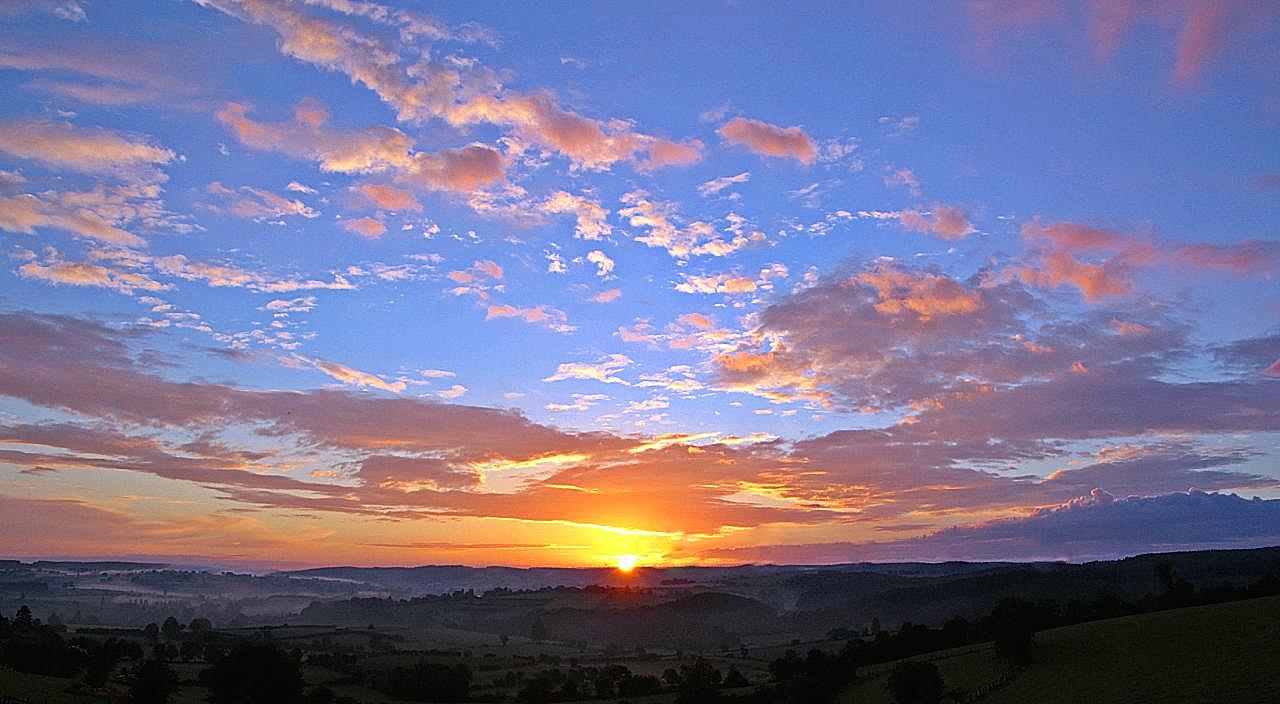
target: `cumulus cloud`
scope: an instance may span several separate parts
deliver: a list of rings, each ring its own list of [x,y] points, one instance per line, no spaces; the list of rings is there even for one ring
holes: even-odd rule
[[[586,256],[587,261],[596,265],[597,269],[596,275],[603,278],[608,278],[614,270],[615,262],[606,254],[600,250],[591,250]]]
[[[804,130],[797,126],[783,128],[763,122],[742,117],[738,117],[723,125],[717,132],[729,143],[742,146],[757,154],[774,157],[794,159],[805,165],[813,163],[817,156],[817,150],[812,140]]]
[[[422,211],[422,206],[411,192],[390,186],[371,183],[358,185],[358,190],[365,199],[374,207],[392,211]]]
[[[375,239],[379,238],[387,232],[385,224],[375,219],[368,217],[362,217],[343,221],[343,228],[348,231],[368,239]]]
[[[584,196],[576,195],[563,191],[557,191],[537,206],[540,211],[548,213],[573,213],[576,219],[575,237],[588,240],[600,240],[612,233],[612,227],[607,223],[608,213],[599,203]]]
[[[970,222],[964,209],[958,207],[935,203],[931,211],[905,210],[898,214],[899,221],[905,229],[934,235],[947,240],[956,240],[977,231]]]

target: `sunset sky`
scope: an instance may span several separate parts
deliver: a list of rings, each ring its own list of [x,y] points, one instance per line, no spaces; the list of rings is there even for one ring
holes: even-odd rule
[[[609,565],[630,554],[642,565],[893,560],[1087,558],[1165,549],[1280,544],[1280,2],[1168,0],[825,3],[407,3],[396,7],[358,0],[12,1],[0,13],[0,557],[161,557],[243,565],[402,564]]]

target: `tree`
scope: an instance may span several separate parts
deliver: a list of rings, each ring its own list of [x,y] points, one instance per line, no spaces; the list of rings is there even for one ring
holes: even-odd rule
[[[723,683],[725,687],[732,688],[747,687],[750,683],[735,666],[731,666],[725,676]]]
[[[13,622],[14,629],[20,632],[27,630],[33,627],[34,621],[31,610],[28,606],[24,605],[18,609]]]
[[[92,688],[100,688],[105,685],[112,671],[123,655],[122,644],[115,639],[108,639],[107,641],[100,643],[90,651],[84,676],[85,683]]]
[[[993,637],[997,651],[1012,660],[1017,666],[1024,666],[1031,661],[1031,648],[1038,617],[1036,606],[1026,600],[1015,598],[1006,598],[997,604],[985,620],[987,626]]]
[[[154,641],[159,637],[160,630],[158,625],[153,622],[148,624],[144,627],[143,632],[144,636],[149,640]]]
[[[723,700],[718,689],[722,680],[722,676],[719,670],[703,658],[699,658],[691,665],[681,665],[681,682],[678,689],[679,693],[676,700],[677,704],[715,704]]]
[[[174,616],[168,616],[165,620],[160,628],[161,633],[168,639],[175,639],[180,636],[183,628]]]
[[[209,619],[201,617],[197,617],[191,621],[188,627],[189,632],[195,635],[200,636],[207,634],[212,630],[212,625]]]
[[[941,699],[943,691],[943,680],[936,666],[932,663],[919,661],[906,661],[895,666],[888,679],[887,686],[895,700],[900,704],[937,704]]]
[[[299,663],[288,654],[269,644],[241,643],[202,674],[210,690],[213,704],[299,704],[302,700],[303,681]]]
[[[167,704],[170,695],[177,691],[179,682],[177,674],[162,660],[148,659],[139,665],[134,675],[130,691],[132,700],[136,704]]]
[[[547,639],[548,635],[547,628],[540,616],[535,618],[530,630],[530,638],[535,641],[542,641]]]

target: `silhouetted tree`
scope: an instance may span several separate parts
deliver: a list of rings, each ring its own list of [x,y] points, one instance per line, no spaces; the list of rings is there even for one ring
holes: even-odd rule
[[[209,619],[201,617],[197,617],[191,621],[188,627],[188,631],[194,635],[202,636],[208,633],[212,630],[212,625]]]
[[[735,688],[749,686],[749,682],[735,666],[731,666],[725,675],[723,682],[724,687]]]
[[[105,685],[112,671],[123,655],[122,643],[115,639],[109,639],[90,648],[83,681],[90,687],[99,689]]]
[[[178,690],[179,681],[176,673],[163,661],[152,659],[148,659],[140,664],[135,672],[130,690],[132,701],[136,704],[167,704],[171,695]]]
[[[182,632],[182,626],[174,616],[169,616],[164,621],[160,628],[161,633],[167,638],[172,639],[178,638]]]
[[[919,661],[906,661],[895,666],[888,679],[887,686],[897,704],[937,704],[941,699],[943,691],[943,680],[936,666],[932,663]]]
[[[547,628],[540,616],[536,617],[530,629],[530,637],[532,640],[539,641],[545,640],[548,636]]]
[[[691,665],[681,665],[681,679],[676,700],[677,704],[715,704],[722,701],[722,697],[718,689],[722,681],[721,672],[703,658],[699,658]]]
[[[202,674],[211,693],[210,699],[215,704],[299,704],[302,699],[303,680],[298,662],[288,654],[269,644],[239,644]]]
[[[994,607],[989,615],[984,621],[992,635],[997,651],[1020,666],[1028,664],[1031,659],[1031,649],[1033,638],[1037,625],[1037,613],[1035,605],[1023,599],[1015,598],[1005,598]]]
[[[13,626],[15,630],[20,631],[26,630],[33,627],[34,621],[31,610],[28,606],[24,605],[18,609],[15,615]]]

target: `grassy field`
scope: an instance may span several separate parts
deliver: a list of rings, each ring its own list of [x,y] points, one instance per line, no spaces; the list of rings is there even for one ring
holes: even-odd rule
[[[1129,704],[1140,702],[1177,702],[1255,704],[1280,702],[1280,596],[1084,623],[1037,633],[1032,664],[1005,685],[980,700],[986,704],[1056,703]],[[973,691],[1008,671],[989,646],[961,648],[915,659],[929,659],[937,665],[948,688],[959,687]],[[885,687],[889,666],[879,666],[864,672],[864,679],[841,694],[841,704],[876,704],[893,702]]]
[[[1003,678],[1009,681],[980,700],[990,704],[1038,703],[1128,704],[1135,702],[1190,702],[1242,704],[1280,702],[1280,596],[1232,603],[1183,609],[1080,624],[1036,634],[1032,665],[1008,679],[1011,668],[998,658],[989,644],[970,646],[916,657],[936,663],[948,689],[959,688],[972,692]],[[20,695],[40,704],[83,704],[110,700],[67,691],[74,681],[20,673],[0,668],[0,693]],[[892,704],[885,685],[892,663],[861,669],[861,681],[840,694],[840,704]],[[498,650],[503,658],[484,658],[482,653],[445,659],[468,662],[479,675],[479,683],[490,681],[496,665],[514,665],[500,647],[481,649]],[[765,659],[713,658],[713,663],[724,670],[734,663],[754,680],[763,679]],[[369,689],[339,684],[333,689],[373,704],[393,701]],[[207,696],[203,688],[187,685],[173,700],[175,704],[198,704]],[[644,661],[621,658],[633,671],[658,673],[672,661]],[[174,663],[174,667],[186,682],[195,678],[204,663]],[[322,668],[307,667],[307,680],[313,684],[330,679]],[[675,698],[670,693],[632,700],[633,704],[667,702]],[[527,663],[522,669],[537,670],[544,665]]]

